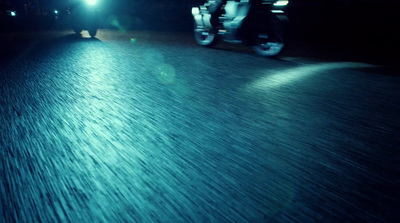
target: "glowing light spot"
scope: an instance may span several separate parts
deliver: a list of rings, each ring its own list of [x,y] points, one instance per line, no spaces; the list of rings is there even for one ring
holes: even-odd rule
[[[126,33],[126,32],[131,26],[132,22],[132,18],[128,15],[118,16],[113,15],[109,17],[108,21],[111,26],[118,28],[120,32]]]
[[[289,1],[281,0],[279,2],[278,0],[275,4],[274,2],[274,6],[284,6],[288,5]]]
[[[116,27],[119,27],[119,21],[117,19],[113,19],[111,22],[112,25]]]
[[[143,54],[143,58],[146,63],[148,63],[148,65],[152,74],[162,83],[168,85],[172,85],[176,83],[176,71],[174,67],[172,65],[165,63],[165,60],[163,54],[156,50],[149,50],[149,51]]]
[[[135,38],[131,38],[130,42],[133,43],[137,42],[136,41],[136,39]]]
[[[171,65],[167,64],[161,64],[161,65],[157,67],[156,74],[157,78],[163,83],[166,84],[170,84],[174,83],[176,74],[175,72],[175,68]]]
[[[281,10],[271,10],[272,13],[281,14],[285,12]]]
[[[200,11],[198,7],[193,7],[192,10],[192,15],[196,15],[200,13]]]
[[[94,5],[96,4],[97,0],[86,0],[86,3],[93,6]]]

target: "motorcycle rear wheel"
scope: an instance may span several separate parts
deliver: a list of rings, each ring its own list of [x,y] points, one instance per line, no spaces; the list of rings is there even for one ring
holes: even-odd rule
[[[96,36],[97,32],[97,28],[92,28],[88,30],[88,32],[90,36],[90,37],[94,38]]]
[[[197,43],[198,44],[202,46],[210,47],[214,46],[217,42],[217,34],[214,32],[199,28],[195,22],[194,29],[194,33],[195,39]]]
[[[81,28],[77,27],[73,27],[73,31],[77,34],[82,34],[80,33],[84,30]]]
[[[278,55],[283,49],[285,44],[284,43],[283,31],[280,22],[276,17],[272,17],[269,22],[269,27],[268,31],[258,34],[256,44],[257,45],[253,46],[253,50],[259,55],[265,57],[273,57]]]
[[[284,46],[283,38],[282,37],[276,38],[273,40],[267,37],[268,38],[264,38],[265,35],[259,35],[257,45],[253,46],[254,51],[259,55],[261,56],[268,57],[272,57],[277,55],[283,50]]]
[[[253,47],[254,50],[258,55],[266,57],[272,57],[277,55],[283,50],[284,44],[285,43],[275,42],[266,42],[268,43],[258,44],[258,45]]]
[[[82,30],[83,32],[83,28],[82,24],[81,24],[76,20],[78,19],[74,19],[72,23],[72,27],[73,31],[77,34],[81,34]]]
[[[77,12],[73,12],[71,16],[72,17],[71,20],[71,24],[73,31],[77,34],[81,34],[81,33],[83,30],[83,26],[82,22],[79,18],[79,14]]]

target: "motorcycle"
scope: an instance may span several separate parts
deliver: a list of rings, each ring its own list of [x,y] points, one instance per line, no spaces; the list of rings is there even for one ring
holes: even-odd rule
[[[99,5],[99,0],[78,0],[74,5],[71,13],[72,27],[73,31],[77,34],[80,34],[83,30],[87,30],[89,34],[92,38],[96,36],[99,27],[100,15],[101,11]]]
[[[247,45],[252,46],[254,50],[259,56],[270,57],[278,55],[284,49],[284,45],[282,22],[288,20],[284,12],[284,8],[290,2],[278,0],[258,0],[259,4],[252,4],[247,0],[228,1],[219,8],[215,10],[215,1],[209,0],[203,5],[192,8],[192,13],[195,22],[194,27],[194,34],[196,42],[200,45],[208,47],[212,47],[221,39],[224,41],[232,43],[243,43]]]

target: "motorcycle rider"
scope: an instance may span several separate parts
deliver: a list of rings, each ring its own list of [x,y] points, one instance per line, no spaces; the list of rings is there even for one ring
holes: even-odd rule
[[[246,39],[250,39],[249,45],[255,42],[254,38],[257,31],[256,23],[255,21],[257,16],[256,13],[256,8],[262,4],[262,0],[249,0],[246,2],[242,2],[242,4],[250,4],[250,8],[247,15],[243,22],[243,25],[237,29],[233,29],[229,30],[233,39],[236,34],[242,39],[246,34],[253,38],[243,38]],[[223,10],[222,6],[226,4],[228,0],[207,0],[209,5],[208,10],[211,15],[211,23],[213,27],[219,26],[220,24],[219,18],[222,14],[224,10]]]
[[[211,16],[211,23],[213,27],[218,26],[219,24],[219,18],[222,14],[223,11],[222,6],[226,4],[228,0],[210,0],[205,4],[210,4],[208,11],[210,12]]]

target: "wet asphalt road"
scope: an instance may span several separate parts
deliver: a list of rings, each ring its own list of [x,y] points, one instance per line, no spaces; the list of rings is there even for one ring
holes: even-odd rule
[[[221,44],[217,49],[208,49],[196,46],[190,34],[139,32],[124,33],[101,30],[96,39],[82,38],[67,32],[52,32],[2,36],[15,44],[3,49],[0,73],[0,222],[340,222],[399,222],[400,150],[400,75],[392,68],[367,63],[344,60],[323,60],[316,57],[300,57],[301,53],[288,50],[280,59],[259,58],[246,48]]]

